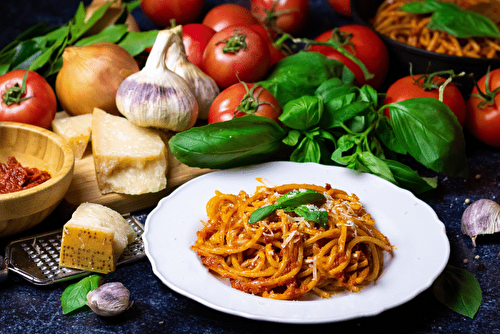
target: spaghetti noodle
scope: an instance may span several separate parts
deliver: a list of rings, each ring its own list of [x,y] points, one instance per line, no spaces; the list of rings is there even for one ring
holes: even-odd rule
[[[458,38],[444,31],[432,30],[426,27],[430,20],[430,15],[416,14],[412,14],[399,9],[406,2],[415,1],[413,0],[385,0],[378,9],[372,23],[375,30],[397,41],[419,48],[429,51],[450,55],[477,58],[500,58],[500,39],[490,37]],[[483,0],[443,0],[455,3],[465,9],[482,2]]]
[[[330,297],[332,293],[344,290],[356,292],[363,286],[378,279],[383,269],[383,251],[392,252],[392,247],[387,238],[375,228],[374,221],[361,204],[357,196],[331,187],[328,183],[325,187],[307,184],[286,184],[277,187],[258,186],[254,194],[248,194],[244,191],[235,194],[224,194],[218,191],[208,202],[206,207],[208,218],[202,229],[197,232],[197,240],[191,248],[200,256],[202,263],[212,271],[224,278],[229,278],[233,288],[249,293],[273,299],[296,300],[311,291],[324,298]],[[253,224],[248,223],[251,213],[258,208],[275,203],[277,199],[291,190],[310,189],[325,195],[322,201],[306,204],[320,210],[326,210],[328,214],[328,229],[284,209],[277,209],[273,214]]]

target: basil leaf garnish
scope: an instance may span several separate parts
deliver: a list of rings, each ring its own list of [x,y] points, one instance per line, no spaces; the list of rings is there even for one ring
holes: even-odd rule
[[[433,30],[439,30],[444,31],[458,38],[481,37],[500,37],[500,31],[493,21],[481,14],[463,9],[456,4],[452,3],[433,0],[428,0],[424,1],[417,1],[406,3],[401,6],[402,10],[410,13],[419,14],[427,14],[432,13],[431,19],[427,27]]]
[[[313,203],[325,199],[324,195],[320,193],[310,189],[301,189],[297,190],[293,190],[283,195],[277,199],[275,204],[267,205],[259,208],[254,211],[251,215],[248,222],[250,224],[255,223],[273,214],[275,210],[280,209],[286,208],[286,211],[291,211],[305,204]],[[298,212],[305,212],[305,210],[303,209]],[[306,219],[309,220],[317,221],[313,219]],[[302,214],[296,213],[304,217]],[[312,217],[315,214],[311,214]],[[321,220],[322,224],[324,222]]]

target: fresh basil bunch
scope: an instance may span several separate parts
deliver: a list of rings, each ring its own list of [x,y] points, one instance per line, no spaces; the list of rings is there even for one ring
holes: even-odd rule
[[[182,162],[193,167],[228,168],[285,158],[297,162],[313,162],[331,165],[340,165],[355,170],[375,174],[397,185],[417,193],[422,193],[436,187],[436,178],[423,178],[413,169],[397,160],[398,156],[409,155],[426,167],[453,177],[467,177],[468,171],[463,131],[455,116],[448,106],[437,99],[427,98],[417,98],[381,106],[380,95],[370,86],[356,87],[349,71],[335,61],[331,62],[317,52],[300,52],[279,63],[267,81],[260,83],[276,94],[284,109],[280,119],[282,126],[266,118],[257,116],[247,116],[195,128],[175,134],[169,142],[172,153]],[[313,71],[311,76],[304,75],[304,64]],[[386,118],[383,112],[386,107],[390,109],[391,119]]]
[[[128,25],[124,23],[128,13],[141,4],[139,0],[135,0],[129,3],[123,3],[124,12],[114,24],[94,35],[88,35],[87,32],[98,23],[113,2],[107,2],[93,13],[89,19],[85,21],[86,12],[83,2],[80,3],[74,17],[67,23],[59,27],[49,27],[43,23],[37,24],[21,34],[12,42],[0,51],[0,75],[16,69],[27,69],[39,72],[47,81],[52,82],[62,66],[62,55],[65,48],[70,45],[81,46],[99,42],[108,42],[117,44],[123,47],[134,57],[144,51],[146,47],[153,45],[158,31],[154,30],[143,32],[127,32]]]

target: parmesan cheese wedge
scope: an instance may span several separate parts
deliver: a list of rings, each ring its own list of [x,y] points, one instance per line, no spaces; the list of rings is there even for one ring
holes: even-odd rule
[[[100,191],[104,194],[112,192],[134,195],[159,191],[165,188],[167,183],[167,149],[165,143],[157,130],[138,126],[130,122],[124,117],[112,115],[95,107],[92,118],[92,148],[97,181]]]
[[[91,136],[91,130],[92,116],[91,114],[87,114],[76,116],[71,116],[63,111],[57,113],[55,118],[52,122],[52,128],[53,132],[57,133],[67,141],[73,149],[75,158],[77,160],[82,158],[87,147]]]
[[[102,273],[106,274],[115,270],[115,266],[120,256],[128,244],[134,241],[136,237],[136,233],[127,221],[117,212],[107,207],[100,204],[90,203],[81,203],[73,214],[70,220],[64,225],[62,235],[59,267],[67,267]]]

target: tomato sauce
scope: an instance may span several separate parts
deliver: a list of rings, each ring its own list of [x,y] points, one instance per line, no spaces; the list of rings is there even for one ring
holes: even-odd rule
[[[36,168],[30,168],[24,167],[17,161],[15,157],[10,156],[5,164],[0,162],[0,194],[10,193],[34,187],[50,179],[51,175],[46,171],[42,171]]]

